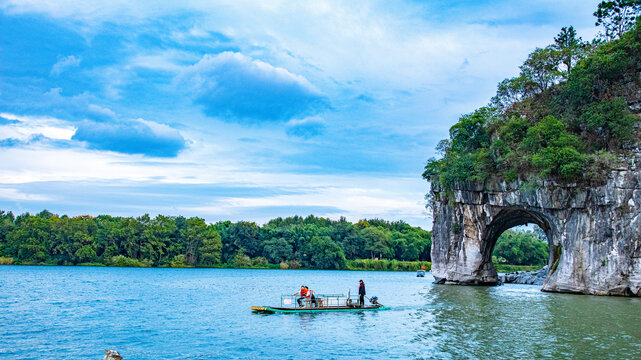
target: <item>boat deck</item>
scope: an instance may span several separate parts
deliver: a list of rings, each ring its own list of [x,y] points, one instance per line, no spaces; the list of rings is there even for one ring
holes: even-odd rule
[[[388,310],[391,308],[384,306],[370,306],[360,307],[338,306],[331,306],[314,308],[306,307],[295,308],[289,307],[273,307],[265,306],[261,307],[255,306],[251,306],[252,312],[268,314],[279,313],[304,313],[317,312],[340,311],[360,311],[383,310]]]
[[[358,299],[352,297],[348,294],[347,296],[338,294],[319,294],[313,299],[309,298],[301,299],[293,295],[281,295],[281,306],[251,306],[252,312],[268,314],[279,313],[304,313],[317,312],[340,311],[359,311],[386,310],[390,308],[376,302],[377,297],[373,297],[374,301],[370,306],[358,306]],[[300,300],[300,306],[297,306]]]

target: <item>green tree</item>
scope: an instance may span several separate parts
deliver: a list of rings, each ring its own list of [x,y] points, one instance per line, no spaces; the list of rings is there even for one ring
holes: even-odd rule
[[[589,145],[596,149],[609,149],[615,151],[623,145],[631,145],[635,139],[634,126],[639,120],[638,117],[631,113],[625,100],[621,97],[592,103],[587,106],[579,119],[580,128],[589,134]]]
[[[243,248],[246,252],[248,256],[253,257],[259,256],[261,248],[260,243],[259,231],[257,225],[252,222],[238,222],[233,228],[233,233],[236,238],[236,242],[238,246]]]
[[[517,77],[503,80],[497,86],[497,93],[491,100],[491,104],[504,113],[508,111],[513,105],[521,101],[535,93],[535,90],[531,81],[525,76],[522,74]]]
[[[480,148],[487,147],[491,141],[486,126],[488,122],[491,122],[495,115],[494,109],[488,107],[484,107],[464,116],[458,122],[449,129],[451,143],[449,151],[457,153],[471,152]]]
[[[217,223],[214,225],[216,230],[219,234],[221,238],[222,246],[222,262],[230,262],[238,249],[234,238],[232,233],[232,229],[233,223],[230,221],[223,221]]]
[[[298,261],[305,261],[306,253],[308,249],[308,245],[314,236],[325,235],[317,225],[313,224],[306,224],[302,223],[300,224],[296,224],[286,227],[283,237],[293,246],[294,256]]]
[[[314,267],[320,269],[334,269],[338,270],[346,268],[346,258],[341,248],[328,236],[314,236],[308,246],[309,246],[310,264]]]
[[[198,254],[197,247],[199,243],[188,243],[186,236],[188,232],[188,219],[182,216],[178,216],[173,218],[175,226],[175,231],[170,237],[170,241],[166,247],[166,257],[165,262],[179,255],[185,255],[185,264],[193,265],[197,262]]]
[[[76,259],[76,263],[93,262],[97,258],[96,253],[94,249],[93,244],[86,244],[81,247],[75,251],[74,255]]]
[[[357,232],[354,225],[350,222],[347,221],[345,217],[341,217],[339,221],[332,223],[332,239],[342,248],[347,259],[353,259],[361,255],[364,246],[360,246],[357,242]]]
[[[186,220],[183,226],[182,221],[180,226],[184,229],[180,232],[180,237],[184,245],[185,262],[193,266],[199,262],[199,250],[203,245],[203,243],[207,234],[207,226],[203,218],[192,217],[192,218]]]
[[[7,239],[7,234],[12,230],[14,226],[14,222],[15,218],[12,212],[7,212],[0,210],[0,256],[7,255],[4,251],[7,245],[6,243]]]
[[[581,37],[577,37],[576,30],[571,26],[569,27],[563,27],[558,35],[554,38],[555,44],[551,47],[558,52],[561,58],[561,62],[564,67],[561,71],[562,76],[567,80],[572,69],[576,63],[586,55],[590,48],[589,44],[583,41]]]
[[[409,231],[402,233],[395,230],[392,234],[392,246],[394,250],[394,259],[406,261],[415,261],[423,259],[425,260],[429,259],[429,254],[431,241],[422,237],[421,235],[414,231]]]
[[[13,230],[7,234],[7,245],[4,251],[14,257],[19,261],[33,263],[42,263],[48,260],[52,241],[50,218],[43,216],[32,216],[27,213],[17,217],[15,221],[15,226]]]
[[[593,15],[597,18],[595,25],[604,27],[601,36],[608,40],[620,38],[622,34],[632,29],[637,19],[641,13],[641,0],[615,0],[611,1],[602,1]]]
[[[437,149],[446,155],[440,160],[430,159],[426,165],[423,177],[429,180],[434,176],[438,175],[438,182],[448,190],[455,182],[474,181],[482,181],[486,179],[494,167],[489,149],[491,141],[488,130],[488,124],[493,124],[499,120],[497,110],[488,106],[460,118],[459,122],[450,128],[450,140],[442,141]]]
[[[255,257],[260,255],[261,247],[261,240],[258,226],[255,223],[243,221],[235,223],[228,221],[216,223],[216,228],[221,237],[223,248],[223,259],[228,262],[236,253],[242,247],[247,255],[251,257]]]
[[[531,154],[531,162],[535,167],[539,169],[541,178],[546,178],[551,175],[556,175],[561,177],[566,180],[577,180],[580,176],[583,170],[586,160],[585,156],[580,153],[580,142],[578,137],[566,131],[566,125],[552,116],[547,116],[536,125],[528,129],[526,136],[521,144],[521,148],[527,153]]]
[[[140,259],[142,244],[143,240],[142,240],[144,225],[139,219],[129,218],[123,218],[122,231],[119,235],[123,238],[123,245],[124,255],[129,258],[136,259]]]
[[[95,262],[99,260],[96,252],[97,244],[93,237],[97,231],[97,225],[93,218],[88,216],[82,216],[71,218],[65,215],[61,217],[54,216],[50,218],[51,234],[51,242],[49,252],[49,261],[58,264],[76,264],[86,262]]]
[[[172,239],[172,237],[176,232],[177,229],[173,218],[167,216],[159,215],[152,219],[151,219],[147,213],[138,220],[143,224],[144,228],[142,235],[142,239],[141,256],[143,260],[147,260],[157,265],[170,260],[166,256],[167,252],[167,248]]]
[[[109,259],[119,254],[121,242],[117,235],[119,231],[119,225],[122,224],[121,219],[116,219],[107,215],[102,215],[95,218],[96,230],[94,240],[95,243],[97,256],[101,258],[103,262],[107,259]]]
[[[562,54],[550,47],[545,48],[538,48],[528,56],[524,64],[520,66],[521,74],[524,78],[526,82],[525,89],[531,90],[535,93],[542,93],[558,82],[562,76],[558,69],[562,58]],[[530,96],[534,94],[524,94]]]
[[[232,264],[236,267],[247,267],[251,265],[251,261],[250,257],[246,255],[243,248],[242,247],[238,249],[236,253],[232,259]]]
[[[392,235],[392,246],[394,254],[394,258],[401,260],[406,260],[406,254],[412,251],[412,249],[408,250],[408,246],[407,241],[403,234],[397,231],[393,231],[391,237]],[[416,257],[418,257],[418,250],[416,253]]]
[[[266,240],[263,244],[263,253],[266,258],[272,263],[276,263],[285,262],[291,259],[293,255],[293,247],[286,239],[281,237],[282,238],[273,238]]]
[[[418,252],[418,256],[414,258],[414,250],[404,253],[404,257],[409,261],[413,261],[417,260],[424,261],[431,261],[431,233],[422,229],[418,228],[413,228],[407,231],[406,235],[408,243],[408,247],[414,247]]]
[[[506,230],[498,239],[493,252],[493,256],[500,258],[504,258],[508,264],[517,265],[543,265],[547,263],[548,259],[548,246],[547,242],[539,240],[537,236],[531,232],[519,232],[512,230]]]
[[[182,254],[180,254],[175,256],[174,256],[170,264],[171,267],[186,267],[186,256]]]
[[[222,253],[222,245],[221,238],[216,229],[213,225],[209,225],[204,232],[204,236],[203,236],[199,251],[200,254],[199,263],[203,265],[212,265],[221,263]]]
[[[362,237],[365,245],[365,249],[370,255],[373,260],[375,257],[384,258],[390,258],[392,255],[392,250],[391,245],[392,245],[390,232],[378,227],[370,226],[360,231],[359,236]]]

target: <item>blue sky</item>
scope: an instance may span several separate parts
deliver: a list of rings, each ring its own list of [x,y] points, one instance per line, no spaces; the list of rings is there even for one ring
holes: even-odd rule
[[[488,103],[501,79],[516,75],[520,64],[534,48],[548,45],[563,26],[573,25],[584,39],[591,39],[596,32],[592,15],[598,1],[395,1],[341,1],[195,1],[167,2],[0,0],[0,209],[17,213],[47,210],[68,215],[99,214],[137,216],[145,213],[204,217],[207,221],[246,220],[262,223],[273,217],[311,214],[353,220],[374,216],[432,228],[423,198],[429,186],[420,176],[426,160],[435,155],[434,147],[460,116]]]

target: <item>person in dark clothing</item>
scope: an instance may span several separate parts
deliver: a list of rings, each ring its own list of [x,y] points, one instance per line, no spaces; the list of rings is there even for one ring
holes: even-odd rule
[[[311,301],[310,302],[311,306],[313,307],[317,307],[317,301],[315,295],[315,291],[312,290],[308,288],[308,295]]]
[[[358,289],[359,295],[359,305],[360,307],[364,307],[364,297],[366,294],[365,285],[363,281],[364,280],[359,280],[359,291]]]

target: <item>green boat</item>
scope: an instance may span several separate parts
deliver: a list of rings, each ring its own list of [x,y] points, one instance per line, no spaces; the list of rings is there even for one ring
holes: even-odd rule
[[[371,304],[367,306],[358,306],[358,300],[349,296],[334,294],[320,294],[312,298],[302,299],[300,306],[297,297],[290,295],[281,295],[281,306],[252,306],[251,309],[254,313],[271,314],[278,313],[313,313],[320,312],[353,311],[390,310],[390,308],[379,303],[377,297],[373,297],[369,299]]]

